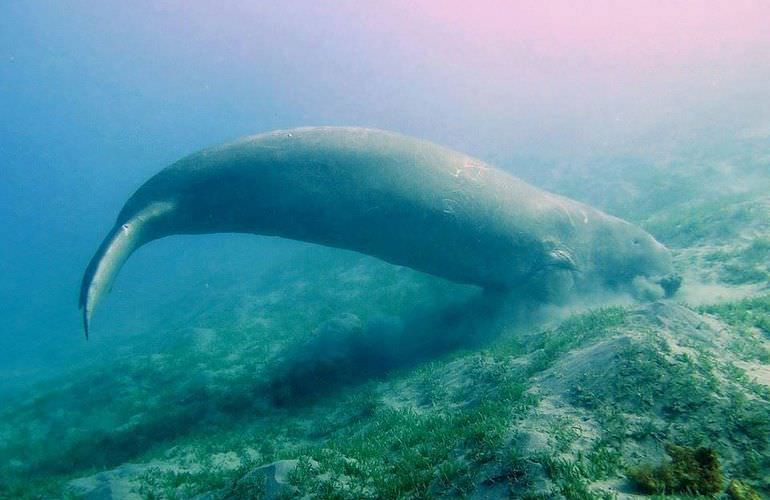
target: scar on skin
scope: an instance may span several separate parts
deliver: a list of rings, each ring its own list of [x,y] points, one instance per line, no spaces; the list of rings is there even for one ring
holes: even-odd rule
[[[465,159],[463,165],[455,168],[455,171],[452,175],[457,178],[459,178],[461,174],[465,174],[470,180],[478,180],[483,172],[490,168],[481,162],[473,159]]]

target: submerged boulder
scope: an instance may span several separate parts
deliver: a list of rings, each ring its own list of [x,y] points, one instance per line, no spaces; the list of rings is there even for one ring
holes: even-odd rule
[[[281,460],[258,467],[252,470],[239,479],[233,487],[233,498],[239,497],[239,494],[248,492],[252,494],[258,494],[267,500],[286,497],[292,493],[293,488],[289,483],[289,475],[296,469],[299,462],[298,460]]]
[[[146,465],[131,464],[127,463],[113,469],[73,480],[68,483],[68,491],[77,497],[87,500],[139,500],[143,498],[136,490],[138,477],[146,470]]]

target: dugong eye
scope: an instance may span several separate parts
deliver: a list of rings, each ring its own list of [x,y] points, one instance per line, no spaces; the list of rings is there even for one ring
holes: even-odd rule
[[[635,245],[639,245],[640,244],[640,240],[639,239],[635,239],[631,242]]]
[[[129,224],[123,224],[122,227],[123,230],[128,230],[129,228]]]

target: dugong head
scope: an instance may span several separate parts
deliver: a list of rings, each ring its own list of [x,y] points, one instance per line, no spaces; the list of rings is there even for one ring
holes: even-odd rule
[[[682,279],[675,272],[670,251],[651,235],[639,227],[617,218],[610,217],[611,220],[597,228],[593,236],[592,261],[595,274],[602,277],[605,285],[626,290],[637,296],[673,295],[678,289]]]

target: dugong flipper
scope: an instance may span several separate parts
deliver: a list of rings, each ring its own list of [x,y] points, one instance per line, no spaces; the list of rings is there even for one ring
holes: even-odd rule
[[[168,235],[232,232],[272,235],[353,250],[457,282],[544,296],[552,293],[554,281],[576,290],[597,284],[610,287],[625,286],[638,276],[657,277],[672,273],[671,257],[663,245],[637,227],[578,202],[536,188],[477,159],[422,140],[384,131],[360,128],[322,127],[279,131],[253,136],[191,155],[162,170],[138,189],[124,206],[115,225],[90,262],[83,279],[80,298],[86,336],[95,306],[132,252],[145,243]]]

